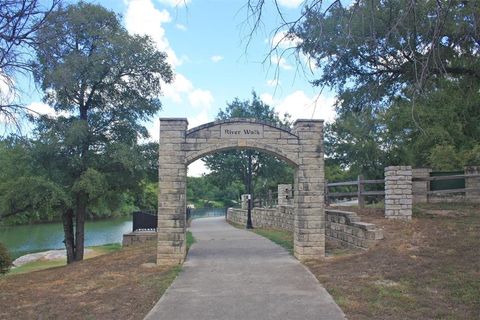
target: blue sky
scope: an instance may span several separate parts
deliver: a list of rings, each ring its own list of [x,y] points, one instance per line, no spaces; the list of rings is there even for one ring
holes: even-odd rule
[[[214,120],[219,110],[236,97],[242,99],[250,99],[252,90],[256,91],[263,101],[274,107],[281,114],[287,112],[291,114],[293,119],[302,118],[318,118],[330,121],[334,118],[333,106],[335,96],[330,92],[326,91],[319,95],[319,89],[311,86],[307,80],[313,76],[307,70],[308,59],[301,56],[300,60],[305,68],[300,67],[295,57],[288,55],[281,58],[274,54],[267,56],[272,44],[282,37],[273,38],[272,30],[279,24],[278,17],[272,7],[266,7],[263,18],[263,25],[255,34],[247,47],[248,36],[252,26],[247,19],[246,0],[98,0],[90,2],[98,3],[120,14],[127,30],[133,34],[151,35],[159,50],[166,51],[176,74],[175,83],[164,86],[163,109],[152,122],[146,124],[153,139],[158,139],[158,117],[187,117],[190,128]],[[287,16],[296,17],[300,12],[301,0],[279,0],[282,10]],[[32,107],[41,112],[52,112],[50,108],[40,102],[40,94],[32,94],[29,98],[32,103]],[[190,165],[189,171],[190,175],[198,175],[205,171],[200,161]],[[289,43],[281,43],[280,47],[286,47]]]

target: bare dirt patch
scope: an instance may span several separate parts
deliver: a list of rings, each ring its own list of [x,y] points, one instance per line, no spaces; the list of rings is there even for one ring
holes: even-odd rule
[[[179,268],[163,268],[151,265],[155,262],[156,254],[156,247],[154,241],[142,245],[125,248],[119,251],[93,258],[67,266],[23,274],[8,276],[0,279],[0,319],[142,319],[158,300],[178,274]],[[148,263],[150,267],[143,267]]]
[[[333,296],[349,319],[480,319],[480,205],[452,204],[434,204],[415,207],[414,219],[410,222],[383,220],[383,209],[341,208],[356,212],[362,217],[362,221],[371,222],[383,227],[385,239],[372,249],[352,254],[334,255],[323,261],[318,261],[307,263],[310,269]]]

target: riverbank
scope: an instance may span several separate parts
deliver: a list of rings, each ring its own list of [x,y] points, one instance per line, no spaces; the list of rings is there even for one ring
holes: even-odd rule
[[[47,223],[45,224],[24,225],[4,227],[0,227],[0,242],[4,244],[9,251],[12,258],[16,259],[21,256],[32,253],[40,252],[49,250],[64,249],[64,238],[63,225],[60,223]],[[85,232],[85,246],[97,246],[112,243],[120,243],[124,234],[132,231],[132,220],[130,217],[113,219],[90,221],[86,221]]]
[[[158,300],[180,271],[180,268],[169,268],[156,266],[156,242],[148,242],[143,244],[120,249],[112,253],[95,257],[66,266],[58,267],[39,271],[7,276],[0,279],[0,319],[142,319]]]
[[[28,254],[18,258],[13,262],[13,266],[7,275],[20,274],[47,269],[55,267],[66,266],[66,250],[49,250],[46,251]],[[90,259],[98,256],[117,251],[121,249],[121,243],[114,243],[99,246],[87,247],[84,253],[86,259]]]

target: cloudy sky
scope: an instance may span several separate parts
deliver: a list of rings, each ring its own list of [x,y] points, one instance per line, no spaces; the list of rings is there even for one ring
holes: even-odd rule
[[[159,117],[188,117],[189,128],[214,120],[219,110],[225,108],[226,103],[237,97],[242,100],[250,98],[252,90],[256,91],[263,101],[274,107],[281,114],[288,112],[293,119],[304,118],[320,118],[330,122],[335,115],[332,106],[334,99],[333,93],[325,92],[319,95],[319,88],[312,88],[308,81],[312,76],[309,71],[307,58],[300,57],[304,67],[299,66],[298,60],[290,54],[283,55],[277,54],[268,55],[271,46],[282,39],[281,35],[274,36],[272,32],[279,22],[273,8],[267,8],[264,14],[262,27],[250,38],[251,25],[245,5],[248,0],[98,0],[90,2],[98,3],[120,14],[125,26],[130,33],[151,36],[160,50],[167,52],[169,61],[174,68],[176,76],[173,84],[164,87],[163,109],[153,121],[147,125],[153,139],[158,139]],[[278,0],[286,16],[296,17],[299,13],[302,0]],[[40,95],[32,94],[30,100],[36,110],[44,112],[51,112],[48,107],[40,103]],[[189,175],[198,175],[205,171],[202,162],[198,161],[189,166]],[[282,41],[280,47],[286,47],[290,43]]]

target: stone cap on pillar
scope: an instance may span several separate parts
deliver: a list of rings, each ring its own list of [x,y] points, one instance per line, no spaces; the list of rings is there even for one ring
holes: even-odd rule
[[[170,121],[186,122],[188,125],[188,119],[186,118],[174,118],[160,117],[159,119],[161,122]]]

